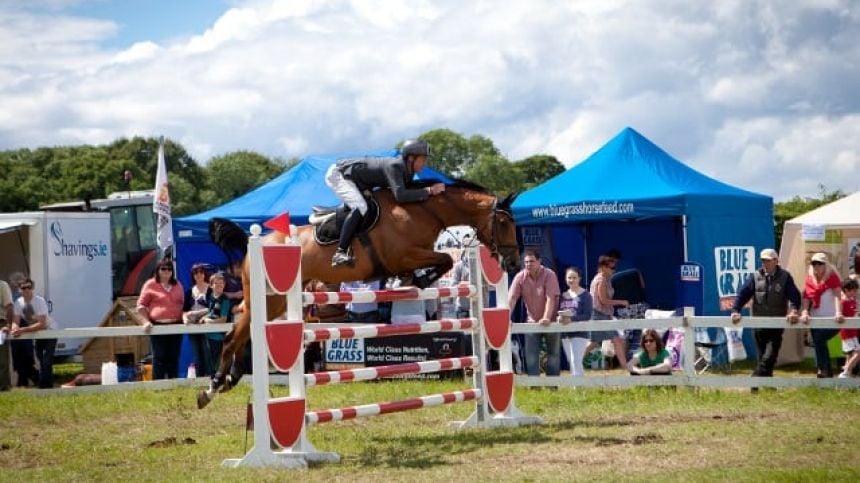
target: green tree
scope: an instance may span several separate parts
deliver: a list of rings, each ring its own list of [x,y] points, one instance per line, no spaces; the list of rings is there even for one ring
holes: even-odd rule
[[[46,181],[50,180],[50,176],[45,173],[42,167],[51,158],[51,151],[43,148],[35,152],[25,149],[3,152],[0,158],[0,167],[5,175],[0,178],[0,212],[17,212],[37,209],[41,200],[47,197],[44,193],[50,191],[50,188],[46,189]]]
[[[529,189],[540,184],[553,177],[565,171],[564,165],[553,156],[549,155],[534,155],[513,163],[515,168],[519,170],[522,175],[524,185],[521,189]]]
[[[121,138],[108,145],[98,146],[65,146],[0,152],[0,166],[5,174],[0,183],[0,210],[10,212],[36,209],[43,204],[68,201],[103,198],[112,192],[130,190],[148,190],[153,188],[157,163],[158,139],[136,137],[131,139]],[[169,180],[174,184],[180,183],[188,186],[187,195],[174,212],[180,215],[195,211],[201,206],[199,193],[205,186],[203,171],[194,159],[187,154],[182,146],[168,140],[164,146]],[[128,170],[132,175],[131,183],[126,184],[123,175]]]
[[[109,182],[105,195],[114,191],[135,190],[151,190],[154,186],[157,169],[159,139],[135,137],[130,139],[120,138],[106,147],[111,160]],[[206,189],[205,171],[186,151],[183,146],[166,138],[164,151],[165,163],[171,190],[171,209],[173,216],[181,216],[202,211],[206,206],[201,196],[201,192]],[[131,182],[126,185],[123,176],[126,171],[131,172]]]
[[[215,206],[233,199],[268,181],[285,171],[285,163],[280,160],[272,160],[260,154],[249,151],[237,151],[212,158],[207,165],[205,171],[207,187],[203,195],[203,199],[206,205]]]
[[[472,164],[466,173],[465,179],[481,185],[487,188],[498,196],[504,196],[510,193],[520,191],[523,185],[522,173],[517,169],[505,157],[498,155],[480,155],[476,162]]]
[[[480,156],[501,156],[500,152],[489,138],[479,135],[474,135],[467,138],[449,129],[435,129],[422,134],[419,138],[428,142],[431,147],[431,155],[429,163],[433,168],[456,177],[463,177],[473,164],[477,162]]]

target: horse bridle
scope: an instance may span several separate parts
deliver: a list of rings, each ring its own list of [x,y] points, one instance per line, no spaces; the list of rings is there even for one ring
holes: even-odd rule
[[[491,211],[489,220],[491,236],[490,237],[492,245],[488,247],[493,254],[497,256],[500,264],[504,267],[504,257],[501,251],[507,249],[515,252],[519,249],[517,244],[500,244],[498,240],[497,216],[502,215],[509,217],[513,222],[513,216],[511,212],[507,210],[498,207],[498,198],[496,198]]]
[[[513,215],[509,210],[503,209],[498,207],[498,198],[495,198],[489,216],[488,222],[490,230],[490,245],[486,248],[490,249],[491,253],[498,258],[500,264],[504,266],[504,256],[501,250],[510,249],[516,252],[519,249],[517,244],[500,244],[498,241],[498,232],[496,219],[497,215],[503,215],[509,217],[513,222]],[[420,206],[439,222],[445,228],[445,222],[435,212],[421,203]],[[447,190],[441,193],[447,197]]]

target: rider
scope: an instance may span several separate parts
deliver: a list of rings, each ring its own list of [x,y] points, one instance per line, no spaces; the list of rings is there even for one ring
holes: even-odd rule
[[[416,172],[421,171],[426,164],[430,149],[429,144],[422,140],[406,140],[400,151],[400,156],[392,157],[372,157],[343,159],[338,161],[328,169],[325,179],[327,184],[341,199],[350,210],[344,222],[340,236],[338,247],[332,258],[332,267],[344,264],[352,265],[355,261],[348,251],[354,234],[368,208],[362,191],[371,191],[376,188],[390,188],[397,202],[404,203],[424,201],[430,196],[442,193],[446,186],[440,182],[424,188],[407,188]]]

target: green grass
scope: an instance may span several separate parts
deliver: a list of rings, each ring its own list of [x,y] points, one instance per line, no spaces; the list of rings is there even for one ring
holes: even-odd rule
[[[517,390],[517,404],[525,413],[544,417],[544,426],[458,431],[447,429],[447,422],[465,419],[473,409],[468,403],[311,427],[309,437],[318,450],[340,453],[342,463],[315,465],[306,471],[270,469],[221,469],[222,459],[241,456],[245,453],[244,413],[250,389],[243,385],[200,412],[194,406],[195,389],[114,393],[41,395],[33,389],[0,393],[0,414],[4,415],[0,438],[0,481],[114,481],[128,478],[137,481],[283,481],[294,478],[316,481],[569,481],[617,480],[858,481],[860,426],[860,392],[828,389],[765,390],[753,395],[747,391],[670,388]],[[401,399],[463,388],[463,381],[393,381],[310,388],[309,407],[317,409]],[[286,395],[286,388],[273,387],[274,395]]]

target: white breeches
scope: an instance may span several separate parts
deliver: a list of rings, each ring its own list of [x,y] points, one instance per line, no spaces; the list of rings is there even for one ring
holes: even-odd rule
[[[341,172],[337,168],[335,163],[327,171],[325,177],[325,182],[338,196],[349,207],[353,209],[358,209],[362,215],[365,215],[368,209],[367,204],[362,194],[355,184],[351,181],[346,179]]]

